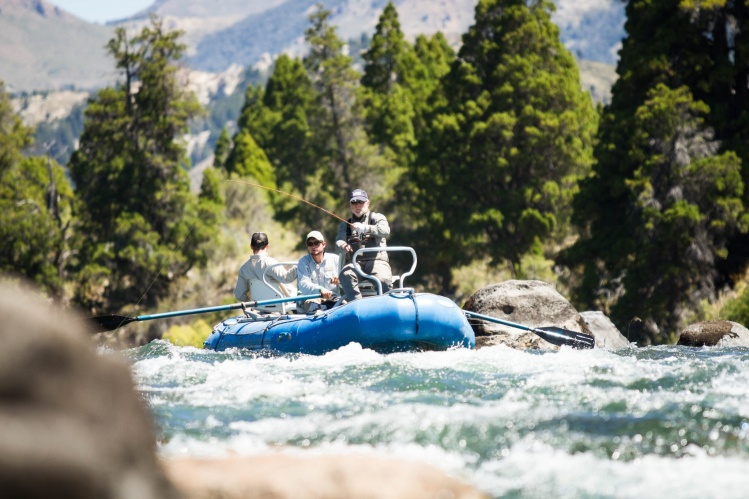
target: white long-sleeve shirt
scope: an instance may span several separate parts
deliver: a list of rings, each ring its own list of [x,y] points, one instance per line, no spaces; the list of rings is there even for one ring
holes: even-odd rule
[[[315,262],[311,255],[306,255],[299,260],[297,268],[298,282],[298,287],[301,294],[305,295],[318,293],[321,288],[327,289],[338,294],[338,285],[331,283],[331,278],[339,276],[339,256],[332,253],[324,253],[323,258],[320,264]]]
[[[254,255],[240,267],[234,293],[236,299],[242,301],[247,301],[251,280],[263,281],[263,274],[266,268],[277,263],[275,259],[266,254],[261,253]],[[286,269],[282,266],[275,266],[268,273],[267,279],[269,283],[278,284],[281,290],[286,296],[290,296],[290,291],[281,283],[292,283],[297,277],[297,268]]]

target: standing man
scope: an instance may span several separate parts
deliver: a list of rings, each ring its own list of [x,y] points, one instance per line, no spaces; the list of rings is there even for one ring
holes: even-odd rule
[[[247,301],[250,288],[250,282],[254,280],[263,282],[263,275],[266,268],[277,263],[278,261],[268,255],[269,240],[267,234],[262,232],[257,232],[252,234],[251,239],[251,247],[253,254],[240,268],[238,272],[238,277],[234,292],[235,299],[242,301]],[[283,283],[292,283],[297,277],[297,268],[285,269],[281,266],[277,266],[270,269],[267,277],[270,282],[276,284],[286,297],[295,294],[295,290],[291,290],[284,286]]]
[[[390,233],[390,228],[385,215],[369,211],[369,201],[367,193],[361,189],[356,189],[350,195],[350,206],[353,216],[346,222],[341,223],[338,230],[336,244],[344,256],[345,265],[340,274],[340,283],[345,295],[345,299],[349,302],[362,297],[359,287],[359,275],[355,272],[351,259],[353,253],[362,246],[370,248],[386,247],[386,239]],[[378,278],[382,284],[383,293],[389,291],[392,287],[392,273],[387,252],[367,252],[358,258],[358,264],[365,273],[370,274]]]
[[[329,309],[335,304],[334,295],[338,290],[339,255],[325,252],[326,245],[323,234],[318,231],[311,231],[306,238],[306,243],[308,254],[302,257],[298,263],[298,285],[300,292],[304,295],[320,293],[322,298],[303,302],[302,307],[308,312],[313,312],[322,306]]]

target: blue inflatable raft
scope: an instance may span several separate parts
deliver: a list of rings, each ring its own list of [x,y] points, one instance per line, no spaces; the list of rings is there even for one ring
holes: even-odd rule
[[[463,311],[452,301],[444,297],[426,293],[417,293],[410,289],[400,288],[383,295],[368,297],[312,315],[241,316],[228,319],[216,325],[204,344],[205,348],[219,351],[231,348],[242,348],[254,350],[267,349],[274,351],[313,354],[323,354],[354,342],[366,348],[383,353],[420,350],[444,350],[458,347],[473,348],[475,344],[475,335]]]
[[[204,344],[205,348],[219,351],[231,348],[258,350],[264,349],[287,353],[323,354],[354,342],[365,348],[384,353],[421,350],[443,350],[460,347],[471,348],[475,347],[475,335],[463,311],[452,301],[444,297],[426,293],[417,293],[411,288],[397,288],[383,295],[381,283],[373,276],[365,273],[355,264],[355,270],[364,280],[374,284],[370,296],[309,315],[287,314],[260,314],[248,311],[242,316],[228,319],[216,325]],[[385,248],[360,248],[352,257],[355,263],[359,255],[366,252],[409,252],[412,257],[412,267],[401,276],[393,276],[403,285],[406,277],[414,273],[417,259],[414,250],[409,247],[389,247]],[[270,284],[264,277],[265,285]]]
[[[455,303],[444,297],[426,293],[417,293],[411,288],[400,287],[383,294],[381,283],[374,276],[365,274],[357,264],[353,267],[361,277],[375,284],[368,297],[344,304],[340,299],[333,308],[305,315],[287,313],[286,305],[294,302],[317,299],[319,295],[281,297],[281,292],[273,288],[264,276],[262,284],[278,296],[268,299],[218,306],[130,317],[115,315],[92,317],[86,324],[94,332],[112,331],[132,322],[239,309],[244,310],[244,315],[225,320],[215,326],[204,344],[205,348],[219,351],[234,348],[294,353],[323,354],[354,342],[366,348],[385,353],[398,351],[445,350],[452,348],[474,348],[475,335],[468,319],[486,321],[532,332],[551,344],[582,349],[595,348],[595,338],[589,334],[556,327],[531,327],[505,320],[460,309]],[[402,286],[405,278],[414,272],[416,265],[416,253],[410,247],[388,247],[384,248],[360,248],[353,256],[354,262],[361,252],[404,251],[411,253],[413,260],[411,268],[401,276],[393,276]],[[261,294],[263,286],[255,293],[251,285],[251,293]],[[293,264],[295,262],[283,262],[275,265]],[[277,313],[273,307],[283,305]]]

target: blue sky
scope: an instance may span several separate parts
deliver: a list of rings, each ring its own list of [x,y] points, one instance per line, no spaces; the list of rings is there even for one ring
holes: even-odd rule
[[[155,0],[47,0],[48,3],[57,6],[74,15],[86,21],[102,24],[108,21],[120,19],[130,16],[155,3]]]

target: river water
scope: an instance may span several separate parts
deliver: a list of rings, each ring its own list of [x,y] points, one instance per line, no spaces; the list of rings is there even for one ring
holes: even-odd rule
[[[329,454],[352,453],[409,460],[431,465],[478,488],[492,497],[543,498],[552,497],[673,498],[742,497],[749,495],[749,349],[731,348],[694,349],[671,346],[580,351],[564,348],[557,352],[522,352],[499,346],[478,349],[381,355],[353,344],[322,356],[253,354],[245,351],[213,352],[156,341],[146,346],[125,351],[137,383],[156,419],[160,454],[167,456],[217,457],[260,454],[280,448],[292,453]]]

